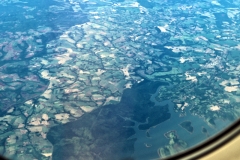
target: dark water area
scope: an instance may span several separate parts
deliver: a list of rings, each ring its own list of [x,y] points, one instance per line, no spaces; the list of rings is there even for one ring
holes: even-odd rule
[[[158,158],[157,150],[160,146],[164,146],[169,144],[169,140],[163,135],[168,132],[172,130],[176,131],[178,138],[184,141],[188,144],[188,147],[192,147],[206,140],[210,137],[219,132],[224,128],[225,128],[232,122],[228,121],[216,120],[215,123],[215,127],[210,127],[203,119],[198,116],[192,115],[189,111],[190,108],[187,108],[187,112],[186,116],[182,117],[179,116],[179,113],[176,113],[174,109],[175,104],[170,101],[171,100],[167,100],[160,102],[156,101],[155,98],[156,95],[153,94],[151,99],[157,106],[162,107],[168,105],[171,116],[169,119],[153,127],[148,130],[148,134],[147,136],[146,131],[142,131],[137,128],[138,125],[142,125],[139,122],[135,127],[136,134],[132,138],[138,138],[134,145],[135,151],[133,157],[139,160],[154,159]],[[190,121],[193,128],[193,132],[191,133],[187,131],[187,130],[180,126],[181,122]],[[201,131],[203,126],[207,131],[207,135]],[[146,147],[146,145],[150,146],[152,147]]]
[[[191,115],[188,110],[187,116],[183,117],[179,117],[179,114],[174,111],[174,104],[168,100],[159,102],[154,99],[158,92],[157,88],[168,85],[167,83],[157,82],[143,82],[130,89],[125,90],[120,103],[115,105],[110,105],[99,108],[90,113],[84,115],[74,122],[70,122],[66,124],[57,126],[51,128],[47,136],[48,140],[54,145],[53,159],[64,159],[69,156],[74,158],[79,157],[98,159],[118,159],[132,157],[138,160],[154,159],[158,158],[157,149],[161,146],[167,145],[170,141],[163,135],[169,131],[175,130],[179,139],[186,141],[189,147],[193,146],[209,138],[202,131],[202,127],[205,128],[210,136],[221,130],[227,126],[228,122],[216,121],[216,127],[214,128],[209,127],[204,120],[196,116]],[[179,124],[188,120],[193,128],[193,133],[187,131]],[[76,151],[77,146],[80,148]]]
[[[131,157],[135,151],[134,144],[140,138],[129,138],[136,134],[134,129],[135,122],[145,122],[145,124],[139,128],[145,130],[149,128],[165,121],[170,118],[167,107],[163,110],[155,105],[150,100],[151,95],[155,92],[158,86],[167,85],[167,83],[159,82],[151,82],[143,82],[130,89],[126,89],[123,94],[121,101],[115,105],[110,105],[99,108],[90,113],[85,114],[76,121],[57,126],[51,128],[47,135],[48,140],[54,145],[53,159],[65,159],[70,156],[74,158],[81,157],[84,159],[103,159],[108,160],[126,158]],[[151,117],[151,118],[146,124],[147,117]],[[159,116],[154,116],[155,113]],[[76,151],[76,147],[79,146]]]

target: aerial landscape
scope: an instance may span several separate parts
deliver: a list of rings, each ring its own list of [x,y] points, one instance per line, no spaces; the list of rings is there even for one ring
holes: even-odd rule
[[[0,7],[0,155],[15,160],[31,160],[35,159],[48,160],[74,159],[95,160],[120,160],[124,158],[132,158],[138,160],[146,160],[159,159],[178,153],[198,144],[221,131],[240,117],[240,31],[240,0],[102,0],[0,0]]]

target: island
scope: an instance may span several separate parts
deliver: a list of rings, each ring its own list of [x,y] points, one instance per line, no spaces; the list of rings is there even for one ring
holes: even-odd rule
[[[160,158],[164,158],[167,157],[171,155],[173,155],[182,151],[186,149],[188,145],[187,144],[186,142],[178,138],[177,133],[176,135],[176,131],[172,130],[167,132],[164,135],[165,137],[169,139],[169,144],[159,148],[157,151]]]
[[[179,124],[179,125],[190,133],[193,133],[194,130],[192,126],[190,121],[185,121]]]

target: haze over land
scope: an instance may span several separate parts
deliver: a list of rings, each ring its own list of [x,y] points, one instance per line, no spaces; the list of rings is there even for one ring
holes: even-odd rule
[[[115,157],[153,158],[164,157],[184,150],[215,134],[239,117],[240,113],[239,103],[240,99],[239,81],[240,67],[240,36],[239,27],[240,17],[239,11],[240,1],[214,0],[168,0],[164,1],[154,0],[54,0],[0,0],[0,126],[0,153],[9,158],[18,160],[47,159],[57,159],[58,155],[53,156],[54,151],[62,149],[62,154],[73,154],[73,160],[83,152],[88,159],[104,159],[112,153],[117,153]],[[101,141],[107,137],[92,134],[95,129],[101,130],[113,139],[112,144],[117,147],[123,147],[130,146],[124,155],[120,152],[113,152],[114,148],[107,147],[100,151],[95,150],[100,144],[109,144]],[[112,135],[116,131],[125,131],[130,134]],[[58,129],[57,139],[53,140],[52,135]],[[69,126],[72,131],[72,135],[65,132]],[[76,122],[84,123],[82,125],[73,127]],[[71,151],[65,150],[66,145],[70,145]],[[87,124],[87,117],[94,120]],[[115,145],[120,139],[123,144]],[[87,137],[86,141],[82,142],[82,137]],[[113,123],[117,126],[110,127]]]

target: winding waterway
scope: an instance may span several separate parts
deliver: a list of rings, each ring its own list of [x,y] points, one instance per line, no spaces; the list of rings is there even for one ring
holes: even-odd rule
[[[157,149],[161,146],[168,145],[169,141],[163,134],[171,130],[175,130],[179,138],[187,143],[189,148],[200,143],[208,138],[206,134],[202,133],[202,127],[206,128],[210,137],[215,134],[227,127],[230,123],[229,121],[215,120],[216,127],[214,128],[208,126],[204,119],[197,116],[192,115],[189,111],[190,107],[186,108],[188,113],[183,117],[179,117],[179,114],[174,111],[174,103],[169,100],[162,101],[160,102],[155,99],[159,91],[160,87],[159,87],[156,92],[152,95],[150,100],[156,104],[154,105],[160,107],[168,105],[170,114],[171,114],[171,118],[164,122],[152,127],[148,130],[149,135],[148,137],[146,131],[140,130],[138,129],[138,125],[143,124],[141,123],[135,122],[136,124],[134,128],[136,133],[132,138],[138,138],[134,145],[134,158],[139,160],[154,159],[158,158]],[[194,129],[192,133],[187,131],[179,125],[181,123],[185,121],[190,121],[192,126]]]

